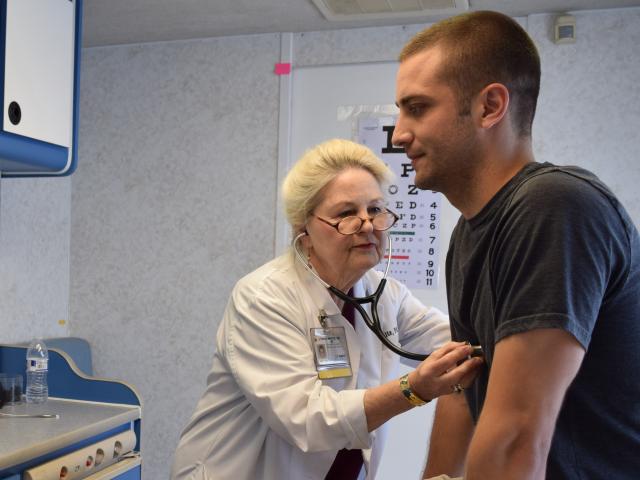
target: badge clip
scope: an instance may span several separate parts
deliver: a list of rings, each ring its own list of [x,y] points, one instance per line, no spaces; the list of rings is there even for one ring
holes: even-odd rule
[[[318,316],[318,320],[322,328],[326,328],[326,321],[327,315],[324,309],[320,309],[319,312]]]

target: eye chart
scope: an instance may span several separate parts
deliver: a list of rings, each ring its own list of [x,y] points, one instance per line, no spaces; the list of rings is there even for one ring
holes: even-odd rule
[[[376,116],[358,115],[357,141],[369,147],[388,165],[395,175],[395,179],[386,192],[389,208],[401,217],[389,232],[392,238],[391,264],[389,274],[410,288],[433,289],[438,288],[439,268],[439,230],[441,211],[441,193],[418,189],[413,183],[415,177],[413,168],[403,149],[393,146],[391,141],[395,123],[395,116]],[[386,268],[387,255],[376,268],[382,271]]]

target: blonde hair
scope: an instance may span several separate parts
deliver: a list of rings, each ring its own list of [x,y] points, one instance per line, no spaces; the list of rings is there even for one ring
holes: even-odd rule
[[[372,174],[381,187],[392,180],[393,175],[389,168],[366,146],[344,139],[332,139],[318,145],[307,151],[295,164],[284,179],[282,186],[282,195],[286,217],[293,230],[294,234],[300,233],[310,215],[322,199],[321,190],[343,171],[350,168],[361,168]]]

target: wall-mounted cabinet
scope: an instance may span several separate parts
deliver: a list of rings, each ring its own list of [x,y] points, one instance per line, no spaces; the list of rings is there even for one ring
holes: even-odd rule
[[[2,108],[0,135],[0,171],[3,176],[53,176],[68,175],[75,170],[77,159],[79,72],[81,38],[82,0],[0,0],[1,29],[0,36],[0,64],[2,68],[0,79]]]

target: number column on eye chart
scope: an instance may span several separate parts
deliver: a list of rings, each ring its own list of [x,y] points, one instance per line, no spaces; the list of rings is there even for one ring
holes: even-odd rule
[[[441,204],[441,194],[433,191],[419,189],[414,185],[415,176],[414,169],[403,148],[392,145],[392,138],[396,117],[364,117],[359,118],[359,141],[366,145],[382,158],[395,175],[394,181],[388,188],[387,193],[388,207],[399,215],[400,219],[389,232],[393,241],[389,274],[410,288],[436,289],[438,285],[438,238]],[[382,271],[386,268],[387,254],[376,268]]]

